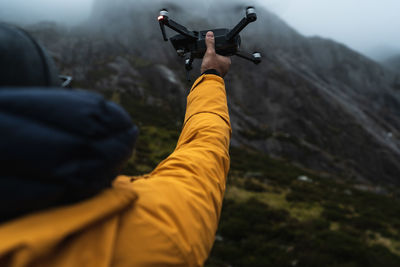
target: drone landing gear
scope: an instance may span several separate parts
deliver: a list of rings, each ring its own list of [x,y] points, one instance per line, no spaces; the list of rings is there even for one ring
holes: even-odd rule
[[[193,66],[194,58],[193,58],[191,53],[188,53],[186,56],[185,61],[186,77],[188,82],[192,81],[191,80],[190,77],[190,72],[193,68]]]

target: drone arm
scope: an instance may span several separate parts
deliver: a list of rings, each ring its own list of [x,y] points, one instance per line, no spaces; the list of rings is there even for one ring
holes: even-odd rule
[[[189,38],[194,39],[198,39],[198,38],[194,33],[190,31],[185,27],[174,21],[168,18],[164,18],[166,19],[160,20],[160,23],[162,23],[173,30]]]
[[[256,64],[262,63],[261,62],[261,55],[260,53],[256,53],[252,54],[245,52],[239,51],[236,53],[236,57],[237,56],[250,61]]]
[[[246,17],[241,20],[231,31],[227,34],[226,39],[229,41],[233,40],[247,25],[257,20],[257,16],[254,8],[253,7],[249,7],[246,11]]]
[[[227,35],[226,39],[229,40],[231,40],[239,34],[250,22],[248,22],[246,18],[243,18]]]
[[[166,41],[167,43],[168,39],[166,35],[165,27],[163,21],[160,20],[159,22],[163,37],[164,41]]]

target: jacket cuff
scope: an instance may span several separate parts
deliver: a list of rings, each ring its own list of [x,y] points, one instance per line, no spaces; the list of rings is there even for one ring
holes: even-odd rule
[[[221,74],[215,69],[210,69],[205,71],[200,75],[211,74],[216,75],[221,77],[222,78]]]

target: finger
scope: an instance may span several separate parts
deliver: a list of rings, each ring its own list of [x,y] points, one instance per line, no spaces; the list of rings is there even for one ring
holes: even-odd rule
[[[207,52],[211,53],[215,53],[215,42],[214,33],[212,31],[208,31],[210,32],[207,32],[206,39]]]

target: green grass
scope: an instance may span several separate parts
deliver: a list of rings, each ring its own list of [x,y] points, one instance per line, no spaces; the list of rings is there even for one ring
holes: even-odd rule
[[[271,158],[256,152],[235,148],[232,151],[232,165],[218,233],[221,238],[216,242],[206,266],[354,266],[400,266],[400,255],[399,214],[400,201],[390,195],[382,195],[356,190],[350,181],[338,178],[328,179],[314,171],[300,168],[285,160]],[[313,182],[304,182],[296,180],[299,175],[305,175],[311,178]]]
[[[300,221],[306,221],[314,219],[320,217],[323,210],[322,206],[316,203],[292,203],[287,201],[286,198],[287,192],[276,193],[274,192],[253,192],[242,189],[235,186],[230,186],[232,187],[228,187],[226,194],[225,199],[230,200],[234,200],[238,202],[245,202],[251,199],[256,199],[261,202],[267,204],[270,208],[281,209],[287,211],[290,215],[292,217]]]
[[[334,178],[328,179],[326,174],[300,167],[285,159],[273,158],[256,151],[241,147],[231,149],[231,167],[218,233],[221,238],[216,241],[206,266],[326,266],[330,267],[347,266],[400,266],[400,201],[395,196],[400,190],[392,189],[393,194],[381,195],[357,190],[352,182],[346,179]],[[106,96],[125,107],[141,130],[135,153],[124,169],[124,174],[137,175],[148,173],[173,151],[179,136],[183,115],[176,111],[169,104],[159,108],[147,106],[145,99],[139,99],[128,93],[110,93]],[[308,176],[313,182],[298,181],[298,176]],[[253,137],[261,137],[263,133],[248,133]]]
[[[135,149],[134,154],[122,170],[122,174],[135,176],[145,174],[150,172],[163,160],[171,154],[174,150],[180,134],[183,119],[183,115],[171,108],[175,103],[170,103],[160,108],[157,108],[147,105],[145,100],[129,93],[111,92],[103,92],[107,98],[124,107],[127,112],[131,115],[133,121],[139,128],[140,132]]]
[[[177,141],[179,137],[179,132],[175,130],[160,128],[153,126],[142,126],[140,129],[140,134],[136,146],[136,150],[133,157],[129,160],[124,169],[122,173],[129,175],[139,175],[151,172],[159,163],[170,155],[174,151]]]

